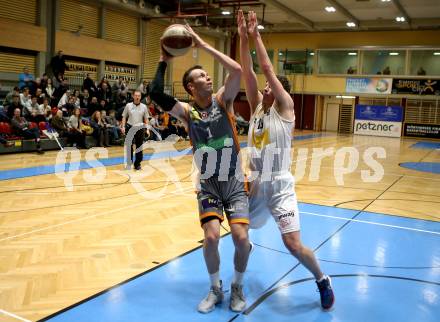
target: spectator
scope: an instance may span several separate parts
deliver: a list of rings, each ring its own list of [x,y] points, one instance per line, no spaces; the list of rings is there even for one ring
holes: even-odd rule
[[[104,121],[101,116],[101,112],[99,111],[95,111],[92,116],[91,118],[91,122],[90,122],[93,129],[93,134],[95,138],[97,147],[98,146],[99,147],[105,146],[103,147],[109,147],[109,135],[107,130]]]
[[[33,84],[34,78],[34,77],[31,73],[30,75],[29,68],[24,66],[23,73],[19,74],[19,87],[20,89],[24,89],[26,86],[28,89],[34,87],[34,82]]]
[[[107,101],[103,99],[101,99],[99,103],[100,106],[99,107],[100,112],[102,110],[107,110],[108,108]]]
[[[105,111],[102,111],[102,115],[109,126],[110,131],[109,131],[112,137],[113,141],[114,142],[118,144],[122,142],[119,141],[121,134],[121,133],[118,122],[116,119],[115,114],[115,110],[110,110],[108,116],[105,116]]]
[[[37,97],[35,96],[33,96],[31,105],[32,109],[30,115],[26,116],[28,117],[25,116],[29,121],[34,122],[38,124],[40,122],[45,122],[46,120],[44,113],[44,110],[40,109],[40,104],[38,104]]]
[[[11,91],[7,94],[3,103],[4,106],[8,106],[12,104],[14,95],[18,95],[18,97],[20,93],[19,91],[19,87],[17,86],[15,86],[12,91]]]
[[[51,107],[49,104],[49,100],[46,96],[43,100],[43,105],[42,103],[39,107],[39,111],[41,111],[41,114],[45,117],[46,121],[48,121],[52,118]]]
[[[385,75],[390,75],[391,73],[390,67],[388,66],[383,70],[382,74]]]
[[[80,107],[80,91],[78,90],[74,90],[73,92],[74,102],[74,106],[76,107]]]
[[[355,73],[355,69],[351,68],[353,67],[351,65],[347,70],[347,74],[354,74]]]
[[[89,105],[88,106],[88,114],[86,115],[90,116],[96,111],[101,109],[99,104],[98,101],[97,97],[92,97]]]
[[[420,67],[418,71],[417,70],[417,75],[426,75],[426,71],[422,68],[424,67]]]
[[[60,137],[66,137],[68,145],[75,145],[79,147],[86,148],[85,141],[85,136],[82,132],[74,130],[69,130],[69,127],[66,121],[64,120],[62,111],[58,110],[56,114],[51,121],[51,126],[56,130]]]
[[[80,94],[80,108],[83,109],[87,110],[89,105],[90,100],[89,91],[87,89],[83,89],[83,92],[81,96]],[[85,114],[87,114],[86,112]]]
[[[20,103],[23,107],[24,108],[28,109],[29,112],[31,112],[31,96],[29,92],[29,88],[24,86],[22,94],[21,92],[20,95]]]
[[[61,98],[58,103],[57,107],[60,108],[65,105],[68,101],[68,100],[71,95],[71,92],[68,88],[61,97]]]
[[[111,95],[111,90],[106,81],[103,81],[99,87],[98,88],[98,97],[99,101],[104,100],[106,101],[106,105],[110,103]]]
[[[14,110],[14,117],[13,117],[11,122],[13,131],[17,134],[17,135],[22,136],[26,139],[34,139],[36,143],[37,153],[41,154],[44,153],[41,147],[40,140],[40,135],[39,130],[38,128],[34,128],[30,129],[29,127],[29,123],[27,122],[25,118],[21,117],[21,112],[18,108]]]
[[[47,87],[49,77],[48,79],[48,77],[46,73],[45,72],[42,76],[41,81],[41,87],[40,87],[43,91],[44,92],[46,87]]]
[[[75,106],[75,96],[71,95],[68,100],[66,104],[61,107],[62,112],[63,110],[63,115],[67,116],[72,114],[75,108],[76,110],[76,108],[80,109],[80,108]]]
[[[35,92],[35,97],[36,95],[38,104],[43,104],[43,101],[45,97],[45,95],[42,91],[42,89],[38,88],[37,88]]]
[[[149,82],[146,82],[148,81],[144,79],[140,85],[139,86],[137,90],[141,91],[142,99],[149,94]]]
[[[80,143],[80,147],[86,148],[85,137],[86,139],[86,134],[82,126],[81,117],[80,112],[81,114],[80,108],[74,108],[73,113],[70,117],[68,122],[68,126],[70,135],[75,138],[75,141]]]
[[[23,107],[20,102],[20,96],[16,94],[12,96],[12,102],[7,108],[7,115],[11,120],[14,116],[14,112],[17,108],[18,109],[20,110],[20,114],[22,113]]]
[[[94,81],[91,78],[90,74],[88,72],[86,75],[86,78],[84,79],[82,88],[83,90],[87,90],[92,97],[98,95],[98,90],[96,86]]]
[[[62,50],[59,50],[56,56],[52,57],[50,64],[52,69],[53,74],[57,80],[61,82],[64,78],[64,74],[67,69],[68,71],[68,67],[65,61]]]
[[[54,99],[54,95],[55,89],[52,84],[52,79],[48,78],[47,80],[47,84],[45,88],[44,87],[44,92],[49,99],[52,100]]]

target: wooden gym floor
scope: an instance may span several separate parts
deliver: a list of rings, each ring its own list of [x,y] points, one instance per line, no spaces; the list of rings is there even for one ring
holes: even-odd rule
[[[162,146],[149,161],[143,161],[143,172],[124,171],[121,163],[122,147],[113,147],[108,150],[108,166],[88,169],[81,164],[79,170],[55,174],[54,168],[59,151],[47,151],[44,155],[28,154],[1,155],[0,163],[0,321],[39,320],[199,246],[203,235],[198,221],[196,200],[190,177],[192,157],[190,153],[178,153],[188,147],[188,142],[178,142],[174,147]],[[299,202],[345,208],[434,221],[440,221],[440,175],[401,167],[399,164],[407,162],[440,162],[440,150],[435,148],[419,148],[412,146],[422,140],[410,139],[380,138],[348,135],[342,136],[331,133],[297,132],[294,147],[292,171],[298,178],[296,188]],[[381,147],[387,152],[384,159],[375,158],[384,168],[383,177],[377,182],[364,182],[361,171],[372,170],[363,158],[365,151],[372,147]],[[341,178],[342,167],[347,167],[348,159],[335,169],[335,155],[349,150],[343,148],[355,148],[359,155],[359,164]],[[331,148],[332,156],[323,158],[320,165],[315,161]],[[67,188],[65,175],[72,176],[72,184]],[[81,150],[81,160],[85,159],[86,150]]]

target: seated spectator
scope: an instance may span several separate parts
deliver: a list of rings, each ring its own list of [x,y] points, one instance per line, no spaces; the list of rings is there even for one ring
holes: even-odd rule
[[[108,105],[106,100],[102,99],[99,102],[99,106],[100,104],[99,109],[100,111],[105,110],[107,110],[109,105]]]
[[[347,70],[347,74],[354,74],[355,72],[355,71],[352,67],[351,65]]]
[[[74,90],[73,92],[74,102],[74,106],[76,107],[80,107],[80,91],[78,90]]]
[[[32,108],[30,116],[28,114],[27,118],[29,121],[34,122],[38,124],[40,122],[44,122],[46,121],[44,109],[41,109],[40,106],[37,101],[37,97],[35,96],[32,97],[32,102],[31,104]]]
[[[40,88],[37,88],[35,94],[35,95],[37,98],[37,103],[41,105],[42,103],[43,105],[43,101],[45,97],[45,95]]]
[[[97,97],[92,97],[89,105],[88,106],[88,111],[87,115],[90,116],[96,111],[100,110],[101,108],[98,102],[98,101]]]
[[[102,111],[101,112],[101,116],[103,119],[105,123],[111,138],[111,142],[118,144],[122,142],[119,141],[121,134],[120,130],[119,125],[115,117],[115,110],[110,110],[108,116],[106,115],[106,111],[104,110]]]
[[[13,100],[13,95],[18,95],[20,94],[18,86],[17,86],[13,88],[13,90],[8,93],[5,98],[3,104],[4,106],[8,106],[12,104]]]
[[[142,98],[142,99],[149,94],[149,82],[146,82],[148,81],[144,79],[137,89],[138,90],[141,92]]]
[[[46,95],[51,101],[54,100],[54,95],[55,89],[52,84],[52,79],[48,78],[47,80],[47,84],[43,91]]]
[[[11,120],[14,116],[14,113],[15,109],[19,109],[20,110],[20,114],[22,113],[23,107],[20,102],[20,97],[18,94],[14,94],[12,98],[12,103],[6,107],[5,107],[7,110],[7,115]]]
[[[109,135],[104,122],[101,116],[101,112],[99,111],[95,111],[92,116],[91,118],[91,122],[90,123],[93,129],[93,135],[95,138],[97,147],[101,147],[103,146],[108,147],[109,145]]]
[[[52,118],[51,107],[49,104],[49,100],[46,96],[43,100],[43,105],[42,103],[39,107],[39,111],[40,110],[42,115],[45,117],[46,121],[48,121]]]
[[[390,67],[388,66],[383,70],[382,74],[385,75],[390,75],[391,73]]]
[[[29,113],[31,110],[31,96],[29,92],[29,88],[28,87],[24,87],[26,88],[23,88],[23,92],[20,95],[20,103],[23,107],[24,108],[28,109]]]
[[[75,108],[81,109],[78,107],[76,107],[74,103],[76,99],[75,96],[71,95],[68,99],[67,103],[62,106],[61,109],[63,111],[63,115],[66,116],[68,116],[72,114]]]
[[[88,109],[88,104],[89,106],[90,100],[89,91],[86,89],[84,89],[82,95],[80,95],[80,108],[83,109]]]
[[[68,145],[75,145],[81,148],[85,148],[85,135],[81,132],[74,130],[69,130],[69,127],[66,121],[64,120],[62,111],[58,110],[55,116],[52,117],[51,123],[51,127],[56,130],[60,137],[66,137]]]
[[[34,88],[34,77],[31,73],[30,75],[29,68],[24,66],[23,73],[19,74],[19,87],[20,89],[24,89],[26,87],[29,89]]]
[[[41,78],[41,84],[40,88],[42,89],[43,93],[44,93],[48,83],[48,79],[49,79],[46,73],[44,73]]]
[[[105,100],[107,106],[108,103],[109,105],[112,96],[111,91],[111,89],[108,84],[105,80],[105,77],[102,82],[98,88],[98,97],[99,101],[104,100]]]
[[[184,125],[181,121],[176,119],[177,118],[173,118],[172,117],[171,122],[173,126],[176,130],[176,134],[181,138],[186,140],[188,137],[188,135],[186,129]]]
[[[418,71],[417,70],[417,75],[426,75],[426,71],[422,68],[424,67],[420,67]]]
[[[80,108],[74,108],[73,112],[69,119],[68,123],[69,133],[71,133],[71,135],[75,137],[75,141],[81,142],[80,147],[86,148],[85,140],[86,134],[83,128],[81,120],[81,114]]]
[[[38,128],[34,128],[30,129],[29,124],[25,118],[21,117],[21,113],[20,109],[17,108],[14,112],[14,116],[11,121],[12,127],[14,133],[25,138],[26,139],[34,139],[36,143],[37,151],[37,153],[41,154],[44,153],[41,147],[40,140],[40,133]]]
[[[68,102],[68,98],[71,96],[71,92],[68,88],[61,97],[61,98],[58,103],[57,107],[60,108]]]

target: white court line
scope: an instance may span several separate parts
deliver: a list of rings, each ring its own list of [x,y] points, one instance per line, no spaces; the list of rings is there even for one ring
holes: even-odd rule
[[[0,308],[0,313],[4,313],[2,314],[12,317],[21,321],[28,322],[33,322],[31,321],[21,317],[14,314],[1,309]]]
[[[190,188],[184,189],[180,192],[176,193],[171,192],[161,197],[150,200],[145,200],[141,202],[126,206],[118,208],[108,211],[99,213],[84,217],[75,219],[57,224],[38,229],[24,233],[0,239],[0,243],[1,242],[33,234],[39,232],[63,226],[69,224],[77,222],[104,215],[110,214],[124,210],[137,207],[146,203],[163,199],[170,196],[176,195],[195,190],[192,186]]]
[[[300,214],[307,214],[316,216],[329,218],[338,219],[346,221],[349,221],[361,223],[374,225],[400,229],[405,230],[427,233],[429,234],[440,235],[440,232],[425,230],[413,228],[394,225],[385,224],[381,223],[368,221],[352,219],[328,215],[316,214],[318,213],[304,212],[300,211]]]

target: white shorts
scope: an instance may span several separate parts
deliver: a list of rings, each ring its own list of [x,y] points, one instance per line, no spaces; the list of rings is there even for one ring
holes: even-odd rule
[[[300,226],[299,213],[296,195],[294,188],[294,178],[291,172],[273,177],[272,181],[261,181],[260,177],[249,183],[249,203],[250,221],[249,228],[254,229],[261,228],[267,221],[271,214],[282,234],[300,230]]]

